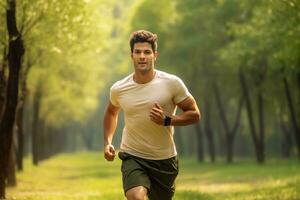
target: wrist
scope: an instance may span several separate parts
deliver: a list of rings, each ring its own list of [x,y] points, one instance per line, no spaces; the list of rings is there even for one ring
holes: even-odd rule
[[[165,116],[164,121],[164,126],[170,126],[171,124],[172,118],[168,116]]]
[[[104,141],[104,146],[112,145],[110,144],[112,143],[108,141]]]

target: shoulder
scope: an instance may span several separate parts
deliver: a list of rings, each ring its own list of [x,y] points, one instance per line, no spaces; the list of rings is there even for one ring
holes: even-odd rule
[[[115,82],[111,87],[111,90],[118,90],[122,88],[131,83],[133,74],[129,74],[129,75],[120,80]]]
[[[182,80],[177,76],[176,75],[165,72],[164,71],[156,70],[157,74],[158,72],[158,77],[162,80],[164,80],[170,83],[171,84],[183,83],[182,82]]]
[[[170,82],[181,80],[179,77],[173,74],[168,73],[163,71],[157,70],[155,71],[158,73],[158,77],[161,79],[166,80],[172,81]]]

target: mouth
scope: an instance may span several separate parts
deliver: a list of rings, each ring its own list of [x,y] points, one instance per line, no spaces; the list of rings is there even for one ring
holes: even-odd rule
[[[142,65],[147,64],[147,62],[138,62],[138,64]]]

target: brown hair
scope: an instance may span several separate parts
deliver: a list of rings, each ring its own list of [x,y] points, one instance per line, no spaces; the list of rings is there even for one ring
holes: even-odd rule
[[[130,43],[131,53],[133,52],[134,44],[137,43],[141,43],[146,42],[150,44],[151,44],[152,49],[154,52],[157,51],[157,35],[145,30],[139,30],[132,33],[130,39]]]

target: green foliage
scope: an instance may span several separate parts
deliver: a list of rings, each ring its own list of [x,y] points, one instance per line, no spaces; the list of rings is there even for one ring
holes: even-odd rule
[[[261,92],[264,99],[265,122],[266,134],[280,134],[281,130],[273,127],[277,116],[288,114],[286,108],[286,99],[282,85],[282,77],[286,76],[290,83],[291,91],[297,91],[296,73],[299,73],[300,40],[300,0],[265,0],[261,1],[255,0],[251,1],[221,0],[211,1],[207,0],[199,1],[195,0],[175,1],[171,4],[160,3],[156,8],[152,0],[143,0],[132,23],[134,27],[138,25],[158,33],[159,39],[159,56],[157,68],[172,72],[181,77],[197,100],[203,112],[206,113],[204,102],[206,98],[213,106],[212,127],[217,127],[220,123],[220,116],[215,104],[212,84],[217,83],[220,87],[222,100],[229,123],[233,124],[239,99],[242,94],[238,76],[239,70],[242,69],[246,75],[255,117],[257,109],[257,93]],[[242,127],[246,127],[245,132],[249,134],[246,115],[242,115]],[[162,10],[172,10],[171,20],[162,14]],[[293,101],[298,105],[299,100],[297,92],[293,92]]]
[[[278,116],[284,116],[284,121],[289,121],[283,89],[280,84],[282,76],[286,76],[291,84],[291,92],[297,89],[295,74],[299,73],[300,47],[300,0],[253,0],[249,1],[227,0],[184,0],[165,0],[161,1],[147,0],[126,0],[122,1],[96,0],[80,0],[76,1],[62,0],[45,1],[41,0],[22,0],[17,2],[18,26],[22,33],[26,48],[25,55],[23,60],[22,75],[31,66],[28,78],[29,96],[29,106],[32,107],[34,95],[38,90],[42,90],[40,117],[47,127],[56,128],[67,127],[75,124],[79,127],[87,126],[89,119],[93,118],[91,123],[98,127],[100,116],[95,113],[100,113],[99,102],[99,96],[108,96],[107,86],[132,69],[128,40],[130,32],[139,29],[147,29],[157,33],[159,37],[159,46],[158,69],[162,69],[180,76],[188,86],[192,93],[198,101],[202,111],[204,99],[215,104],[211,85],[217,82],[221,87],[222,100],[225,106],[229,121],[233,122],[239,98],[241,94],[239,82],[237,75],[240,68],[246,72],[254,103],[256,92],[263,91],[266,102],[266,130],[270,135],[281,132],[274,125],[274,119]],[[7,41],[5,21],[6,0],[0,0],[0,65],[3,58],[2,53]],[[219,127],[219,115],[214,106],[212,119],[218,119],[212,121],[214,127]],[[246,115],[242,115],[241,123],[244,128],[243,133],[248,134],[248,127]],[[293,92],[294,102],[298,102],[297,93]],[[100,132],[94,129],[88,132]]]
[[[143,0],[136,9],[136,12],[134,17],[132,21],[132,31],[143,29],[147,30],[151,30],[153,32],[161,32],[161,31],[166,29],[170,23],[174,22],[176,18],[175,7],[175,2],[177,1],[166,0],[162,1],[148,0]]]
[[[137,14],[133,24],[145,24],[146,28],[157,32],[159,36],[159,46],[162,46],[159,50],[160,55],[158,66],[169,71],[174,72],[183,78],[195,96],[203,96],[203,90],[207,88],[208,83],[211,82],[213,77],[219,78],[217,70],[221,72],[228,72],[223,63],[218,63],[217,51],[225,45],[229,39],[226,34],[227,24],[239,14],[238,9],[238,5],[236,1],[199,1],[190,0],[186,1],[176,1],[171,4],[160,5],[155,7],[153,1],[145,1],[141,6],[141,10]],[[162,11],[169,10],[172,14],[168,14],[172,17],[165,17],[152,8],[163,8]],[[162,29],[160,24],[164,25]]]
[[[105,51],[111,31],[111,27],[107,24],[111,19],[112,2],[104,1],[58,1],[46,2],[37,0],[35,1],[23,1],[19,13],[23,14],[19,19],[25,19],[24,22],[19,22],[24,26],[23,33],[26,46],[25,63],[31,64],[32,68],[29,75],[28,83],[32,96],[39,87],[42,91],[42,95],[40,117],[48,126],[61,127],[71,122],[84,123],[87,117],[94,112],[98,103],[98,96],[104,84],[104,79],[107,75],[104,62],[107,58]],[[34,23],[34,27],[29,25]]]
[[[282,67],[286,71],[297,70],[299,55],[300,44],[298,35],[300,34],[299,21],[300,23],[299,8],[299,1],[278,1],[266,0],[257,5],[253,10],[253,15],[248,20],[241,23],[231,24],[231,33],[235,40],[224,50],[229,52],[224,57],[234,61],[241,61],[240,65],[248,66],[252,70],[258,70],[262,67],[267,67],[276,73],[282,72]]]
[[[176,182],[177,188],[174,200],[193,200],[198,199],[219,200],[224,199],[229,200],[234,200],[245,199],[249,200],[260,199],[279,199],[283,200],[296,199],[300,194],[300,176],[299,163],[296,161],[273,160],[268,162],[262,166],[249,161],[244,160],[232,165],[228,165],[220,163],[213,164],[209,163],[204,163],[200,164],[193,160],[186,158],[180,158],[180,173]],[[58,200],[71,199],[94,199],[113,200],[124,199],[122,188],[120,166],[120,160],[117,159],[113,162],[107,162],[103,159],[102,152],[91,153],[63,154],[42,162],[39,167],[35,167],[26,159],[25,171],[17,174],[19,181],[17,188],[8,188],[6,196],[10,199],[22,200],[29,199],[35,200],[40,199]]]
[[[7,39],[6,22],[6,17],[5,19],[6,12],[5,14],[6,8],[6,1],[4,0],[0,0],[0,25],[1,23],[0,30],[0,67],[3,60],[4,60],[3,55],[3,50],[7,45]]]
[[[267,100],[267,110],[271,112],[279,109],[278,104],[284,105],[285,100],[282,95],[283,89],[278,83],[282,83],[282,77],[285,76],[293,83],[295,83],[295,74],[299,72],[300,48],[299,36],[300,32],[299,23],[300,22],[299,9],[300,1],[282,1],[264,0],[247,9],[249,14],[247,18],[243,18],[235,23],[230,23],[228,34],[234,39],[218,52],[223,63],[242,68],[249,76],[250,85],[254,90],[254,94],[259,91],[263,91],[265,99]],[[285,108],[282,105],[280,113]],[[295,89],[292,83],[291,88]]]

